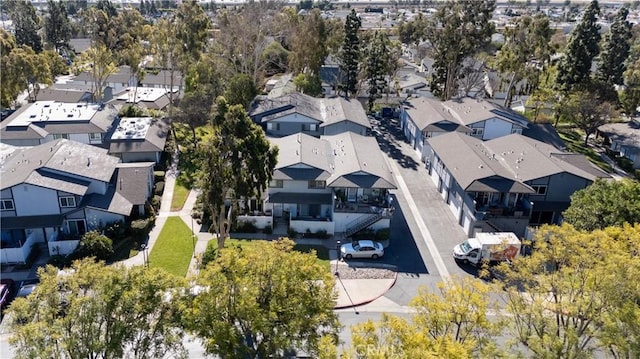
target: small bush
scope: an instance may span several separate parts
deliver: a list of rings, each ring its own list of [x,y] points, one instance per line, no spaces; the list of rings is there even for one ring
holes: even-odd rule
[[[165,171],[154,171],[154,183],[156,183],[164,181],[165,175]]]
[[[155,184],[154,193],[155,195],[159,195],[160,196],[163,194],[164,188],[165,183],[163,182],[158,182]]]
[[[253,222],[242,221],[237,223],[236,230],[239,233],[255,233],[257,232],[257,228]]]
[[[384,241],[389,239],[390,237],[390,231],[388,228],[384,228],[377,231],[375,235],[375,240],[380,241]]]
[[[59,255],[54,255],[49,258],[49,259],[47,263],[48,264],[60,269],[64,269],[65,267],[69,267],[71,264],[71,260],[69,256]]]
[[[158,195],[154,195],[154,196],[151,201],[151,204],[155,211],[159,211],[160,209],[162,198],[162,197]]]
[[[329,236],[326,230],[322,229],[321,229],[317,231],[314,236],[317,238],[321,239],[325,239],[329,238]]]
[[[104,235],[102,235],[96,231],[91,231],[84,234],[77,250],[77,254],[81,257],[94,257],[100,260],[107,260],[113,253],[113,243],[111,239]]]
[[[371,239],[375,237],[375,233],[372,229],[368,228],[359,232],[354,235],[353,236],[354,239]]]
[[[273,229],[271,225],[266,225],[264,229],[263,230],[264,233],[267,234],[271,234],[273,233]]]
[[[133,235],[137,237],[142,237],[148,234],[155,220],[154,216],[146,219],[141,219],[132,221],[129,226]]]
[[[288,229],[288,234],[289,238],[294,239],[297,237],[298,233],[295,229],[291,228]]]
[[[108,237],[116,241],[125,237],[126,235],[126,228],[125,224],[121,221],[116,221],[118,222],[114,222],[107,225],[104,230],[104,234]]]

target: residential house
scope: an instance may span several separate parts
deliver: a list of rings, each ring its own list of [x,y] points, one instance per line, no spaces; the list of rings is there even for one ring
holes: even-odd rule
[[[142,108],[157,110],[163,110],[169,105],[171,93],[168,89],[161,88],[133,87],[129,87],[114,95],[114,98],[110,101],[108,103],[120,108],[126,105],[135,104]],[[178,95],[176,89],[173,93],[174,100]]]
[[[136,80],[131,71],[129,66],[119,66],[117,71],[108,76],[105,82],[105,86],[111,87],[115,93],[119,92],[128,87],[136,85]],[[71,79],[70,83],[76,85],[92,85],[94,82],[90,71],[84,71]]]
[[[3,263],[23,262],[28,255],[32,245],[38,243],[47,243],[51,255],[71,253],[75,248],[81,235],[90,230],[101,228],[112,222],[125,221],[131,216],[143,215],[145,202],[152,195],[153,173],[153,162],[121,165],[119,159],[108,155],[106,149],[64,139],[59,139],[33,147],[15,147],[4,145],[0,161],[2,180],[0,184],[2,252],[0,259]]]
[[[640,169],[640,123],[637,119],[632,121],[620,123],[611,123],[598,127],[598,137],[604,137],[609,145],[610,149],[631,162],[634,169]]]
[[[570,196],[576,191],[587,187],[597,179],[610,177],[589,162],[585,156],[565,152],[545,143],[517,134],[513,134],[485,141],[457,132],[452,132],[427,139],[431,152],[427,161],[430,177],[449,206],[456,219],[470,238],[476,231],[511,231],[522,237],[527,226],[561,222],[561,213],[570,205]]]
[[[92,94],[89,90],[75,89],[60,89],[52,87],[47,87],[49,88],[40,89],[35,96],[36,101],[53,101],[65,103],[71,103],[92,102]]]
[[[141,80],[137,80],[139,87],[152,88],[156,88],[168,90],[172,88],[174,92],[180,92],[182,87],[183,79],[179,71],[176,70],[172,71],[164,69],[155,69],[151,68],[146,70],[144,75]]]
[[[483,140],[488,140],[515,133],[521,134],[528,126],[528,120],[519,114],[483,100],[466,97],[442,102],[437,99],[419,98],[409,98],[402,106],[400,119],[402,129],[407,139],[421,156],[424,161],[430,152],[426,142],[428,138],[452,131],[468,133],[473,137]]]
[[[256,123],[262,125],[268,135],[280,137],[298,133],[304,133],[318,137],[322,135],[331,135],[349,131],[363,135],[370,129],[370,124],[366,114],[360,103],[356,100],[345,99],[341,97],[331,98],[316,98],[299,93],[292,93],[276,98],[267,98],[256,103],[249,114]]]
[[[376,229],[389,228],[389,223],[392,212],[388,190],[396,188],[395,182],[375,139],[351,132],[345,132],[337,135],[314,137],[304,133],[270,139],[279,149],[279,158],[268,191],[264,209],[272,214],[276,227],[284,225],[299,232],[326,230],[328,234],[343,233],[346,237],[366,228]]]
[[[122,118],[117,121],[108,137],[109,154],[121,158],[123,162],[127,163],[132,162],[143,162],[148,161],[156,163],[160,162],[170,128],[170,124],[163,119],[156,119],[149,117],[143,118]]]
[[[114,106],[89,103],[65,103],[53,101],[38,101],[23,106],[0,124],[0,142],[16,146],[33,146],[49,142],[58,139],[68,139],[85,144],[102,145],[105,136],[117,117],[117,112]]]

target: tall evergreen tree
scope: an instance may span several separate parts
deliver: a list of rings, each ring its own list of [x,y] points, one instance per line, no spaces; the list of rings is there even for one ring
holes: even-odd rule
[[[556,79],[558,87],[563,91],[567,91],[576,86],[582,86],[586,85],[590,78],[592,61],[598,55],[599,49],[600,35],[599,33],[600,27],[597,23],[597,18],[600,12],[599,6],[597,1],[593,0],[585,11],[581,20],[574,29],[571,34],[563,56],[558,66],[558,74]]]
[[[7,2],[7,5],[10,10],[9,14],[14,24],[15,32],[14,32],[17,45],[25,45],[31,47],[37,54],[43,50],[42,41],[38,33],[38,31],[41,27],[39,18],[33,5],[29,2],[12,0]]]
[[[340,86],[346,96],[355,95],[357,91],[357,87],[358,79],[357,80],[360,55],[360,41],[358,36],[358,32],[361,26],[361,20],[353,8],[348,16],[347,16],[344,27],[344,31],[345,35],[341,53],[340,54],[340,71],[343,77],[343,80]]]
[[[45,41],[53,50],[57,52],[62,49],[68,48],[71,35],[71,25],[67,14],[67,10],[65,4],[59,1],[49,0],[48,3],[48,15],[44,20]]]
[[[387,86],[388,82],[386,77],[388,61],[386,59],[389,53],[387,46],[388,40],[386,34],[378,31],[376,31],[364,52],[365,59],[364,64],[364,75],[369,87],[368,92],[369,96],[368,101],[368,109],[371,113],[375,101],[382,93]]]
[[[599,80],[610,86],[623,83],[623,75],[626,69],[625,63],[630,54],[631,25],[627,19],[629,11],[627,7],[621,7],[616,15],[609,32],[605,36],[600,55],[598,59],[598,71],[597,76]]]
[[[480,51],[490,43],[491,36],[494,31],[494,25],[490,22],[495,6],[495,0],[463,0],[457,1],[449,0],[438,5],[438,10],[429,20],[426,32],[426,38],[431,45],[431,55],[435,60],[433,66],[434,70],[431,81],[431,89],[434,94],[444,100],[450,99],[458,93],[458,81],[464,60]]]

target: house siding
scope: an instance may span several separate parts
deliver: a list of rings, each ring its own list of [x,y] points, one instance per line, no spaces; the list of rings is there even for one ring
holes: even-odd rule
[[[301,114],[293,113],[285,116],[276,118],[266,122],[266,133],[275,136],[285,136],[302,132],[317,137],[319,137],[321,133],[320,126],[320,122],[317,120]],[[304,124],[307,129],[312,124],[316,124],[316,131],[312,131],[308,130],[302,131],[302,127]],[[271,128],[269,128],[271,122]]]
[[[323,135],[334,135],[346,132],[351,132],[359,134],[365,136],[367,133],[367,128],[359,124],[349,121],[341,121],[341,122],[325,126],[323,129]]]
[[[86,208],[84,212],[85,212],[85,217],[88,230],[95,229],[99,228],[100,226],[104,226],[111,223],[119,221],[123,221],[126,219],[125,216],[113,213],[106,212],[90,208]]]
[[[56,190],[25,184],[20,184],[20,185],[12,187],[12,195],[17,216],[23,216],[44,215],[57,214],[61,213],[60,210],[58,200],[58,195]]]
[[[592,183],[590,180],[564,172],[551,176],[550,176],[545,201],[564,201],[569,202],[571,194],[588,186]]]
[[[159,163],[160,158],[160,154],[157,152],[144,152],[128,153],[124,153],[112,154],[122,159],[122,163],[141,162],[152,162]]]
[[[492,118],[481,122],[485,123],[484,124],[484,133],[482,137],[483,140],[488,140],[504,136],[511,134],[512,125],[511,122],[506,121],[496,118]]]

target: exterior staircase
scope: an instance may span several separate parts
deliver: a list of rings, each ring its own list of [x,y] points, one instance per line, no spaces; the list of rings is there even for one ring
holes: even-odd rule
[[[376,213],[368,216],[358,218],[350,223],[346,226],[345,237],[349,237],[361,231],[383,218],[385,218],[381,215]]]

